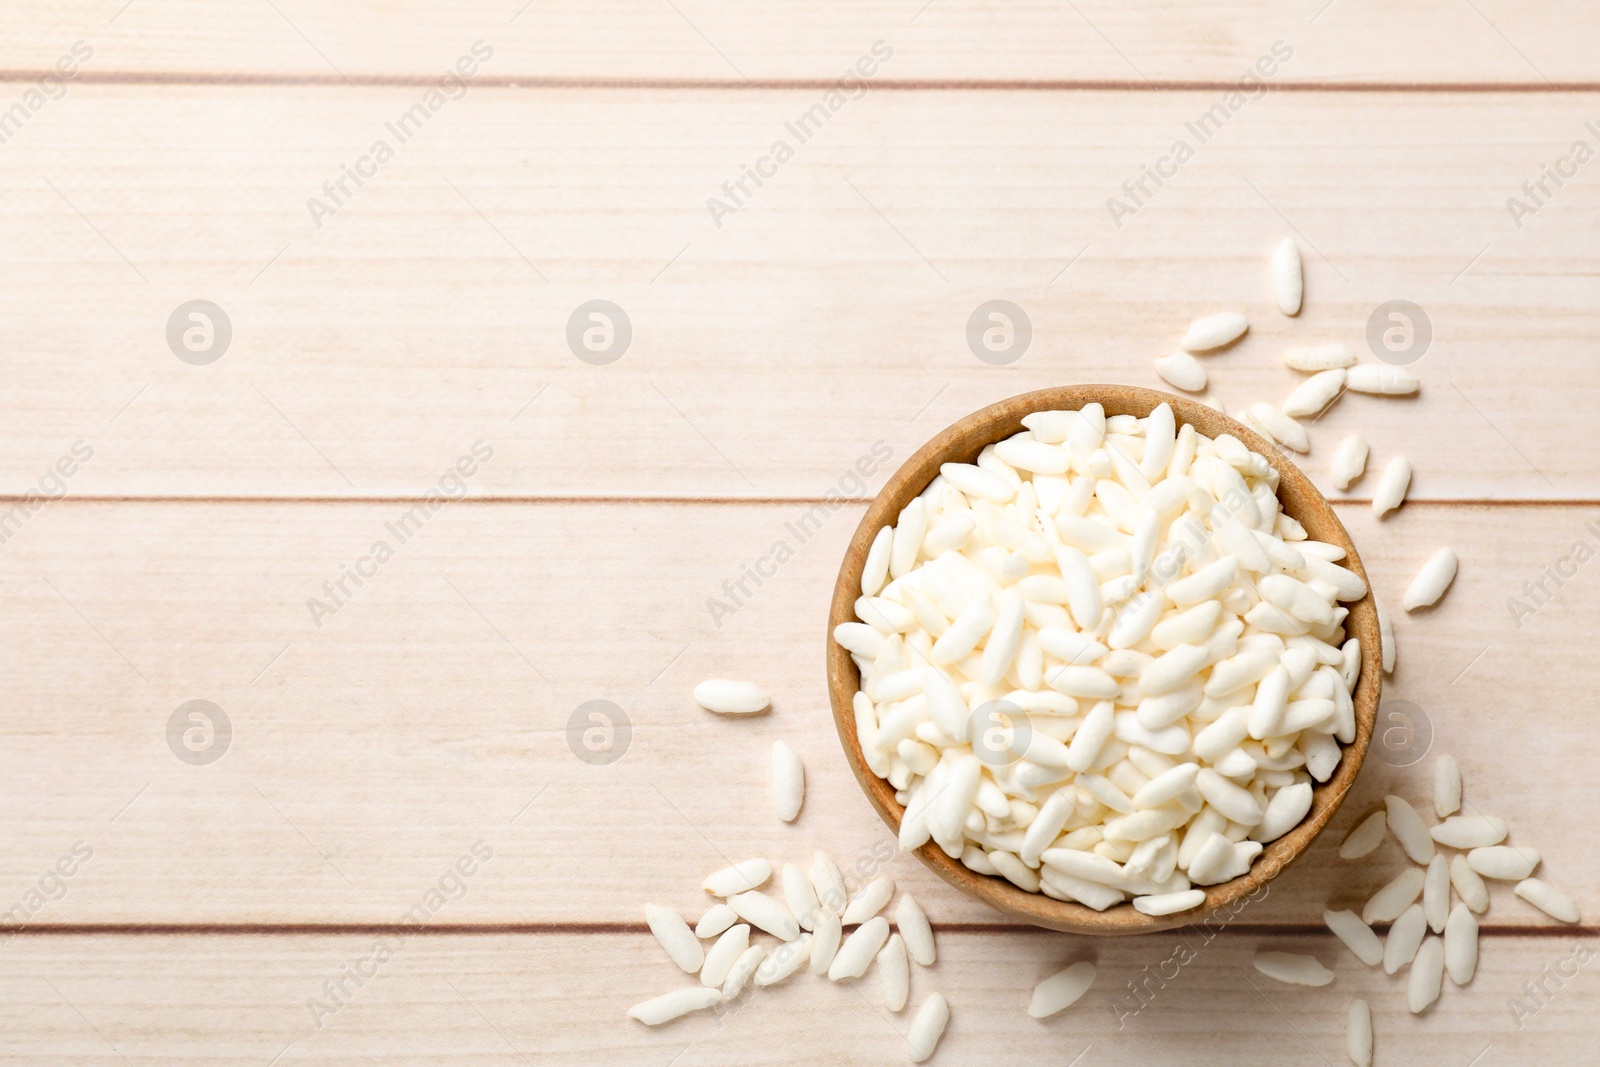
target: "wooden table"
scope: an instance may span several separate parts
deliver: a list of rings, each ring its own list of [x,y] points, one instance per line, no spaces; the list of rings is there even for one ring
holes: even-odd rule
[[[1462,574],[1437,611],[1396,619],[1401,661],[1386,694],[1417,730],[1411,755],[1370,764],[1329,835],[1224,932],[1095,942],[1008,925],[901,857],[886,867],[924,901],[940,934],[940,963],[913,976],[913,1003],[939,988],[955,1012],[937,1063],[1339,1064],[1347,999],[1371,999],[1381,1063],[1594,1063],[1600,963],[1550,981],[1596,950],[1594,635],[1600,624],[1600,562],[1567,562],[1576,541],[1600,548],[1600,473],[1590,442],[1600,403],[1600,163],[1566,161],[1575,140],[1600,148],[1599,8],[1507,0],[1186,4],[901,2],[736,4],[717,0],[354,3],[71,0],[7,11],[0,47],[0,345],[3,373],[0,661],[6,676],[0,903],[19,932],[0,941],[0,1059],[9,1064],[704,1064],[900,1062],[907,1018],[882,1011],[876,991],[799,978],[732,1012],[649,1030],[623,1019],[627,1006],[681,982],[641,922],[647,899],[699,914],[704,873],[749,854],[805,862],[819,846],[865,871],[882,863],[887,834],[849,777],[824,707],[822,629],[833,570],[862,509],[856,462],[883,451],[865,491],[947,421],[997,398],[1048,384],[1102,380],[1157,385],[1151,365],[1196,314],[1227,307],[1251,314],[1251,336],[1207,365],[1229,407],[1282,397],[1296,378],[1276,358],[1286,344],[1339,339],[1360,350],[1375,307],[1406,298],[1432,323],[1417,400],[1348,397],[1316,424],[1307,469],[1323,482],[1333,442],[1354,429],[1418,468],[1411,503],[1379,524],[1356,486],[1340,509],[1388,603],[1437,544],[1459,548]],[[1497,886],[1476,980],[1418,1019],[1404,1011],[1403,980],[1364,969],[1319,926],[1322,907],[1361,900],[1404,862],[1393,844],[1361,865],[1337,860],[1337,840],[1388,791],[1423,800],[1436,753],[1460,759],[1472,805],[1507,818],[1587,919],[1562,928]],[[1024,309],[1032,338],[1020,359],[993,366],[968,347],[968,316],[996,298]],[[776,695],[769,717],[722,722],[692,706],[692,684],[714,674],[758,679]],[[766,799],[766,751],[781,736],[805,758],[811,787],[799,822],[779,824]],[[1085,956],[1101,974],[1081,1005],[1046,1023],[1023,1014],[1035,981]],[[1266,255],[1289,232],[1307,255],[1306,312],[1292,321],[1270,309]],[[1320,991],[1271,984],[1248,966],[1258,945],[1315,951],[1339,976]],[[793,555],[732,607],[725,589],[782,539]],[[613,727],[588,738],[588,701],[610,701]],[[391,927],[409,913],[423,926],[401,943]]]

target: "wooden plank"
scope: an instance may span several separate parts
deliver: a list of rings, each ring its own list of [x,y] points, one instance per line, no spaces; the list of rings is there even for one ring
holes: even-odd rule
[[[801,544],[807,505],[452,505],[399,541],[402,504],[64,503],[49,506],[0,551],[0,663],[11,683],[0,726],[8,756],[0,819],[0,902],[9,907],[79,840],[94,850],[61,897],[28,909],[27,923],[391,923],[481,839],[495,854],[439,923],[637,922],[648,898],[697,913],[705,873],[751,854],[804,863],[821,847],[864,876],[889,859],[893,841],[861,796],[836,747],[821,670],[826,592],[860,511],[843,507]],[[1592,507],[1496,508],[1410,505],[1380,526],[1361,505],[1342,508],[1379,591],[1391,605],[1432,545],[1455,544],[1464,561],[1450,596],[1426,617],[1396,613],[1401,662],[1387,693],[1463,765],[1471,805],[1511,821],[1517,842],[1541,850],[1549,878],[1597,915],[1600,874],[1584,816],[1550,798],[1571,795],[1600,739],[1588,706],[1588,637],[1600,622],[1589,563],[1518,629],[1505,604],[1581,539],[1597,545]],[[1252,924],[1307,924],[1330,902],[1358,902],[1404,863],[1394,846],[1359,866],[1336,860],[1337,841],[1386,792],[1427,797],[1431,758],[1404,769],[1374,757],[1329,833],[1251,912]],[[214,701],[231,720],[231,746],[209,766],[182,762],[168,744],[169,719],[189,700]],[[692,706],[692,685],[709,676],[753,677],[775,694],[771,715],[732,723]],[[807,808],[793,826],[777,821],[767,800],[767,752],[780,736],[807,762]],[[994,914],[947,889],[911,858],[888,865],[942,922],[993,922]],[[306,604],[382,538],[395,554],[318,628]],[[794,556],[718,626],[706,603],[782,539]],[[588,757],[589,700],[612,701],[631,722],[626,749],[609,765]],[[1502,892],[1489,921],[1518,927],[1540,920],[1530,907]]]
[[[752,8],[722,0],[688,0],[672,4],[614,0],[608,3],[425,2],[318,5],[299,0],[195,6],[182,0],[142,0],[120,5],[73,0],[11,15],[0,67],[17,71],[48,68],[75,38],[94,46],[91,71],[133,75],[348,79],[438,76],[477,38],[493,44],[492,77],[526,79],[700,79],[743,84],[746,79],[834,79],[880,38],[897,48],[889,77],[918,81],[1111,80],[1141,85],[1147,81],[1236,80],[1277,40],[1295,50],[1280,77],[1295,82],[1510,82],[1530,84],[1597,77],[1594,59],[1585,45],[1600,27],[1592,10],[1503,0],[1467,5],[1431,0],[1401,10],[1369,0],[1307,3],[1290,10],[1233,1],[1200,10],[1170,2],[1123,5],[1096,0],[1066,6],[1034,0],[998,8],[968,0],[803,4],[791,1]]]
[[[1447,983],[1440,1000],[1422,1017],[1406,1013],[1404,979],[1363,967],[1330,936],[1286,939],[1223,931],[1207,941],[1193,931],[1087,943],[1058,934],[1022,930],[1004,934],[941,933],[937,965],[912,970],[912,1007],[897,1016],[883,1009],[876,975],[837,985],[805,972],[728,1006],[650,1030],[623,1017],[629,1005],[690,982],[647,935],[414,936],[381,964],[374,961],[374,938],[362,936],[44,936],[11,941],[0,986],[0,1053],[19,1067],[71,1064],[365,1064],[641,1064],[899,1063],[906,1058],[903,1034],[914,1006],[935,989],[948,997],[953,1016],[933,1063],[1066,1062],[1088,1050],[1081,1062],[1316,1065],[1343,1063],[1345,1005],[1357,995],[1371,1004],[1379,1062],[1585,1063],[1600,1000],[1594,969],[1595,937],[1485,937],[1477,975],[1465,989]],[[1083,1000],[1052,1020],[1034,1021],[1024,1013],[1032,985],[1068,962],[1095,958],[1098,981]],[[1318,989],[1280,985],[1255,972],[1248,962],[1257,947],[1314,952],[1336,971],[1335,984]],[[1542,980],[1548,992],[1538,1010],[1513,1015],[1511,1003],[1533,1004],[1523,986]],[[323,983],[342,980],[350,994],[335,1005]],[[357,966],[369,976],[359,986],[342,976]]]
[[[1364,429],[1380,462],[1398,450],[1413,457],[1419,498],[1586,498],[1600,491],[1600,475],[1577,448],[1600,406],[1593,248],[1584,223],[1600,210],[1593,185],[1574,181],[1518,231],[1504,201],[1585,128],[1600,95],[1279,95],[1252,105],[1119,229],[1105,203],[1216,100],[1214,94],[884,93],[851,105],[719,229],[704,204],[816,100],[815,92],[492,92],[454,103],[318,230],[305,204],[416,98],[415,90],[85,86],[40,115],[0,153],[0,363],[14,406],[0,434],[0,474],[21,493],[78,439],[96,451],[69,490],[104,495],[419,495],[468,443],[483,438],[498,450],[475,484],[481,492],[517,495],[822,496],[877,439],[903,456],[948,420],[1014,392],[1068,380],[1159,384],[1150,366],[1196,314],[1242,306],[1255,325],[1239,348],[1210,359],[1216,394],[1232,405],[1284,396],[1298,378],[1277,362],[1286,344],[1336,339],[1363,349],[1367,320],[1382,302],[1403,297],[1425,307],[1436,340],[1414,368],[1427,381],[1421,401],[1350,398],[1318,423],[1309,469],[1320,472],[1338,435]],[[222,305],[233,324],[232,345],[217,363],[192,367],[169,352],[165,330],[178,305],[199,297]],[[1013,299],[1032,319],[1033,343],[1016,364],[992,367],[968,348],[967,321],[982,302]],[[588,365],[567,348],[567,323],[581,303],[614,300],[632,320],[632,346],[611,366]],[[1265,258],[1291,224],[1308,246],[1307,312],[1287,320],[1268,304]]]

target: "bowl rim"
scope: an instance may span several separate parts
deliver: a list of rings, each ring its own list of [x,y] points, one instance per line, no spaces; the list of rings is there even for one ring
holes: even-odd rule
[[[828,685],[835,726],[853,774],[882,819],[897,836],[904,809],[895,799],[892,785],[868,769],[857,737],[853,701],[861,679],[853,659],[832,637],[836,624],[855,620],[854,605],[867,552],[880,527],[892,525],[901,508],[926,487],[943,462],[971,462],[985,446],[1023,429],[1022,416],[1042,410],[1076,410],[1090,403],[1101,403],[1107,415],[1130,414],[1143,417],[1163,402],[1171,405],[1178,427],[1188,424],[1210,438],[1229,433],[1270,462],[1279,474],[1278,495],[1283,512],[1303,523],[1310,537],[1339,545],[1347,554],[1341,564],[1362,577],[1369,589],[1359,601],[1347,602],[1346,636],[1360,639],[1361,673],[1353,698],[1357,727],[1355,741],[1342,745],[1341,762],[1327,782],[1313,784],[1313,808],[1293,830],[1268,845],[1245,875],[1204,889],[1206,900],[1201,907],[1169,916],[1146,916],[1125,902],[1102,911],[1023,890],[1003,878],[974,873],[930,841],[914,851],[922,862],[955,888],[1009,916],[1037,926],[1067,932],[1108,935],[1154,932],[1186,925],[1226,907],[1236,914],[1266,883],[1303,852],[1329,822],[1360,774],[1376,720],[1381,690],[1381,653],[1376,601],[1355,545],[1329,502],[1299,468],[1272,442],[1217,410],[1195,400],[1148,388],[1109,384],[1086,384],[1053,387],[1015,395],[977,410],[943,428],[898,467],[870,503],[846,549],[835,584],[825,638]]]

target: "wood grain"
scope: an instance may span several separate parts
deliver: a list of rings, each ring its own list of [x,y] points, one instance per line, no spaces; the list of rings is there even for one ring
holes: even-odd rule
[[[0,41],[0,376],[0,660],[11,688],[0,722],[0,923],[23,911],[24,935],[0,940],[0,1059],[10,1065],[897,1062],[906,1021],[877,1011],[876,991],[797,982],[732,1015],[647,1031],[622,1019],[627,1005],[679,982],[640,924],[646,898],[698,913],[704,872],[747,854],[800,860],[824,846],[861,876],[884,864],[888,839],[833,747],[820,657],[826,591],[862,504],[830,505],[879,486],[888,469],[852,473],[880,440],[895,464],[956,417],[1029,388],[1096,380],[1158,386],[1150,366],[1195,315],[1232,306],[1251,314],[1251,336],[1206,364],[1229,408],[1284,396],[1298,378],[1276,361],[1287,343],[1341,339],[1362,353],[1369,314],[1395,297],[1423,305],[1435,330],[1416,402],[1347,397],[1316,424],[1307,472],[1320,481],[1333,441],[1355,429],[1418,466],[1413,503],[1381,524],[1358,502],[1339,506],[1387,603],[1436,544],[1457,546],[1463,572],[1438,609],[1396,620],[1401,658],[1357,792],[1310,853],[1120,1030],[1110,1000],[1173,954],[1169,936],[1089,943],[1007,924],[902,858],[887,864],[942,928],[938,971],[913,977],[914,1000],[938,985],[956,1010],[940,1061],[1019,1061],[1277,1063],[1339,1062],[1345,997],[1372,999],[1381,1062],[1576,1063],[1592,1061],[1593,963],[1525,1019],[1509,1004],[1594,936],[1600,868],[1572,799],[1600,750],[1589,715],[1595,577],[1571,548],[1600,545],[1600,475],[1585,448],[1600,401],[1593,180],[1582,171],[1518,224],[1507,209],[1600,115],[1595,9],[1502,0],[1259,4],[728,3],[724,0],[352,3],[69,0],[8,8]],[[1497,886],[1477,981],[1415,1020],[1397,990],[1310,928],[1322,906],[1357,903],[1405,862],[1392,843],[1358,866],[1336,860],[1338,838],[1389,790],[1422,800],[1431,755],[1457,755],[1474,809],[1506,817],[1592,924],[1561,930]],[[895,49],[863,98],[850,101],[719,228],[706,206],[880,39]],[[480,38],[494,50],[463,98],[451,100],[319,228],[307,207]],[[1119,228],[1107,207],[1279,39],[1295,49],[1270,82]],[[318,629],[305,603],[388,533],[481,440],[495,455]],[[419,902],[431,926],[319,1030],[305,1003]],[[998,297],[1025,307],[1035,337],[1014,365],[981,364],[964,336],[974,308]],[[616,364],[586,366],[564,339],[574,308],[600,298],[626,308],[635,338]],[[230,351],[208,367],[179,362],[164,335],[177,305],[215,300],[235,327]],[[1086,951],[1098,956],[1102,980],[1079,1011],[1040,1025],[1021,1014],[1031,984]],[[182,763],[168,745],[168,717],[194,698],[225,707],[235,734],[218,763]],[[693,682],[736,672],[761,679],[778,698],[771,716],[730,725],[691,707]],[[808,807],[791,827],[767,814],[764,752],[781,735],[807,759]],[[706,601],[802,523],[820,524],[791,561],[717,626]],[[1315,951],[1340,973],[1331,990],[1277,988],[1247,968],[1256,944]],[[1307,255],[1307,312],[1292,322],[1269,310],[1266,253],[1291,230]],[[634,731],[615,764],[584,762],[577,706],[613,700]],[[81,39],[94,53],[62,94],[31,107],[41,74]],[[446,877],[479,841],[494,854],[458,886]]]
[[[1600,28],[1595,12],[1580,4],[1556,8],[1520,0],[1462,4],[1428,0],[1399,9],[1370,0],[1335,0],[1268,6],[1231,0],[1201,9],[1167,2],[1130,6],[1095,0],[1066,5],[1034,0],[997,7],[967,0],[776,3],[752,7],[723,0],[558,2],[416,0],[318,5],[301,0],[197,5],[187,0],[71,1],[10,13],[0,67],[17,72],[47,68],[74,38],[91,42],[97,51],[89,70],[125,76],[313,79],[339,87],[369,79],[420,79],[441,74],[473,39],[495,46],[491,76],[526,82],[551,79],[700,80],[735,85],[781,79],[835,79],[878,38],[897,47],[891,76],[915,82],[1113,81],[1134,88],[1174,81],[1235,81],[1279,39],[1295,50],[1280,76],[1284,81],[1359,85],[1375,83],[1504,83],[1532,86],[1598,78],[1593,55],[1585,45]]]
[[[18,938],[7,946],[0,1007],[0,1056],[19,1067],[120,1063],[142,1067],[192,1061],[228,1067],[267,1064],[630,1064],[778,1064],[809,1062],[876,1064],[903,1062],[910,1013],[935,988],[949,999],[953,1016],[934,1063],[1066,1062],[1088,1050],[1081,1062],[1189,1062],[1214,1067],[1248,1062],[1311,1067],[1343,1062],[1345,1004],[1360,995],[1372,1005],[1377,1063],[1586,1062],[1595,1000],[1595,937],[1493,937],[1483,940],[1479,973],[1465,989],[1447,984],[1439,1003],[1419,1018],[1405,1012],[1404,974],[1390,978],[1362,966],[1330,936],[1285,938],[1224,931],[1208,941],[1193,931],[1094,941],[1029,929],[1001,935],[939,934],[939,960],[931,970],[913,967],[911,1005],[899,1016],[883,1010],[876,974],[838,985],[803,972],[716,1015],[703,1012],[651,1030],[624,1018],[629,1005],[689,982],[647,934],[466,937],[428,934],[408,940],[339,1006],[316,1027],[308,1000],[334,1005],[323,986],[356,966],[372,974],[374,938],[341,936],[77,936]],[[1068,963],[1085,957],[1097,961],[1097,984],[1079,1003],[1051,1020],[1030,1020],[1024,1012],[1032,985]],[[1285,986],[1257,974],[1248,963],[1256,947],[1313,952],[1336,972],[1335,984],[1319,990]],[[1574,973],[1535,1012],[1514,1016],[1509,1002],[1559,965]]]
[[[1227,306],[1251,313],[1252,334],[1238,347],[1208,359],[1215,394],[1231,406],[1284,396],[1300,377],[1277,361],[1284,345],[1334,338],[1363,350],[1367,318],[1380,302],[1402,295],[1425,306],[1437,340],[1413,368],[1426,382],[1419,400],[1349,396],[1316,424],[1308,470],[1321,480],[1334,441],[1357,429],[1373,440],[1376,464],[1401,451],[1415,462],[1417,498],[1590,499],[1600,477],[1579,448],[1597,405],[1595,250],[1575,221],[1596,208],[1594,186],[1574,181],[1518,232],[1502,203],[1592,116],[1600,95],[1467,98],[1435,95],[1279,96],[1255,104],[1119,231],[1104,203],[1213,99],[1208,94],[889,94],[856,102],[719,231],[703,203],[813,99],[810,93],[481,92],[454,104],[318,231],[304,204],[411,101],[407,90],[82,87],[37,116],[0,154],[0,362],[14,405],[0,433],[0,473],[20,493],[80,438],[96,449],[70,492],[114,496],[419,496],[474,439],[497,446],[476,487],[511,496],[822,497],[878,439],[905,456],[942,424],[1013,393],[1074,380],[1159,385],[1151,366],[1194,316]],[[178,304],[200,296],[223,305],[235,327],[230,351],[210,367],[183,364],[166,347],[165,324]],[[632,347],[612,366],[586,366],[565,346],[566,321],[579,304],[601,296],[623,305],[634,324]],[[1017,364],[990,367],[968,350],[965,323],[979,303],[1003,296],[1032,318],[1033,344]],[[1307,311],[1292,321],[1268,306],[1266,254],[1286,230],[1285,216],[1327,259],[1307,248]]]
[[[497,851],[470,893],[438,919],[458,923],[637,922],[648,898],[696,911],[707,872],[752,854],[804,863],[820,847],[863,874],[881,866],[893,843],[842,761],[827,706],[822,654],[827,592],[860,510],[842,508],[799,544],[808,505],[453,505],[439,512],[318,629],[305,603],[388,532],[402,505],[75,503],[50,506],[0,551],[0,664],[9,679],[0,886],[14,900],[79,839],[96,856],[31,923],[390,923],[479,838]],[[1364,506],[1339,507],[1379,595],[1391,603],[1435,544],[1461,548],[1462,571],[1445,602],[1424,617],[1395,612],[1401,666],[1385,686],[1386,708],[1430,724],[1433,749],[1461,760],[1472,805],[1511,821],[1518,842],[1541,850],[1549,878],[1595,915],[1600,875],[1582,813],[1560,801],[1571,784],[1552,759],[1590,760],[1597,750],[1581,663],[1600,614],[1587,569],[1517,630],[1505,601],[1580,538],[1596,543],[1593,508],[1408,506],[1379,525]],[[1252,913],[1252,922],[1307,924],[1329,900],[1360,901],[1404,862],[1391,844],[1373,863],[1341,864],[1334,853],[1345,832],[1389,790],[1424,800],[1431,760],[1398,770],[1373,753],[1337,820]],[[181,763],[167,745],[167,722],[180,703],[214,700],[233,722],[231,749],[209,767]],[[569,720],[582,702],[612,700],[631,720],[630,748],[611,765],[584,763],[569,743]],[[729,723],[693,707],[692,685],[710,676],[752,677],[774,693],[772,714]],[[792,827],[778,822],[767,801],[767,750],[782,736],[804,758],[810,779],[805,810]],[[939,922],[998,922],[996,914],[949,891],[910,858],[891,863]],[[706,604],[782,538],[795,555],[718,626]],[[1489,923],[1537,924],[1533,909],[1506,895]],[[1399,724],[1380,715],[1379,738]]]

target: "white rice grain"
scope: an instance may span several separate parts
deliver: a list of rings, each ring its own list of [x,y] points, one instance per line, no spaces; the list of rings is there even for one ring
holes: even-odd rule
[[[799,757],[782,739],[774,741],[771,755],[772,769],[772,795],[776,811],[781,821],[792,822],[798,815],[803,803],[805,787],[804,767]]]
[[[818,913],[809,956],[810,970],[816,974],[826,974],[836,955],[842,939],[842,925],[837,914],[825,910]]]
[[[1348,347],[1340,343],[1329,343],[1324,345],[1292,347],[1283,352],[1283,362],[1292,369],[1311,373],[1351,367],[1357,360]]]
[[[750,927],[740,923],[722,934],[706,954],[704,963],[700,970],[701,983],[705,986],[720,989],[733,965],[749,946]]]
[[[1467,853],[1468,863],[1472,870],[1485,878],[1500,880],[1518,881],[1529,878],[1540,862],[1540,855],[1536,850],[1513,846],[1498,845],[1474,848]]]
[[[910,957],[922,966],[931,966],[936,962],[937,954],[933,931],[925,913],[916,899],[910,893],[903,893],[895,908],[895,925],[903,938]]]
[[[698,683],[693,692],[694,700],[704,709],[718,714],[733,715],[746,715],[759,713],[770,706],[770,698],[766,692],[753,683],[722,679],[712,679]]]
[[[1281,406],[1283,414],[1296,418],[1305,418],[1318,416],[1343,393],[1346,372],[1340,368],[1317,373],[1304,381],[1286,397]]]
[[[1513,889],[1516,894],[1553,918],[1566,923],[1577,923],[1581,917],[1574,901],[1541,879],[1528,878],[1519,882]]]
[[[1487,887],[1481,876],[1471,869],[1465,854],[1458,854],[1451,858],[1450,869],[1451,881],[1456,893],[1472,912],[1481,914],[1487,910],[1489,899]]]
[[[1310,810],[1314,798],[1311,783],[1300,782],[1279,789],[1271,796],[1259,825],[1253,829],[1249,836],[1251,840],[1267,843],[1278,839],[1298,825]]]
[[[1375,966],[1383,959],[1384,949],[1382,941],[1374,931],[1354,913],[1348,910],[1335,911],[1325,910],[1323,916],[1326,925],[1352,952],[1363,963],[1369,966]]]
[[[1392,674],[1397,660],[1397,646],[1390,616],[1382,602],[1374,600],[1379,625],[1382,667],[1385,674]]]
[[[864,596],[876,596],[882,589],[887,579],[894,534],[893,527],[885,526],[877,533],[865,558],[862,576],[861,590]]]
[[[1465,986],[1474,975],[1478,957],[1478,936],[1479,924],[1469,908],[1463,903],[1457,902],[1451,910],[1444,930],[1443,941],[1446,969],[1452,980],[1457,986]]]
[[[803,929],[808,931],[815,929],[815,918],[820,905],[813,886],[807,874],[794,864],[785,864],[782,870],[781,883],[787,907]]]
[[[1330,463],[1330,474],[1333,485],[1340,490],[1344,490],[1361,477],[1364,472],[1369,453],[1369,446],[1365,438],[1359,434],[1352,434],[1343,439],[1337,447]]]
[[[753,945],[748,948],[740,955],[731,968],[722,986],[722,996],[725,1001],[732,1001],[742,992],[746,984],[756,973],[768,953],[763,946]]]
[[[722,869],[708,876],[703,883],[703,889],[714,896],[725,897],[755,889],[766,883],[773,873],[770,862],[762,858],[752,858]]]
[[[1383,395],[1408,395],[1418,392],[1419,380],[1408,371],[1399,367],[1382,364],[1359,364],[1349,367],[1347,374],[1347,388],[1356,392]]]
[[[1198,352],[1219,349],[1239,339],[1248,329],[1248,322],[1244,315],[1234,312],[1220,312],[1193,321],[1180,342],[1180,347],[1189,352]]]
[[[909,994],[909,966],[906,947],[899,933],[891,935],[877,957],[877,963],[885,1006],[892,1012],[898,1012],[904,1008]]]
[[[1096,973],[1096,965],[1088,960],[1075,963],[1040,982],[1033,991],[1028,1010],[1029,1017],[1038,1019],[1047,1018],[1056,1014],[1078,1001],[1093,985]]]
[[[1421,567],[1404,594],[1403,607],[1409,612],[1435,604],[1446,591],[1456,576],[1458,565],[1456,553],[1448,547],[1441,547]]]
[[[1132,902],[1135,909],[1144,915],[1157,916],[1169,915],[1199,907],[1206,902],[1206,892],[1197,889],[1183,891],[1135,896]]]
[[[1281,410],[1269,404],[1258,402],[1248,408],[1247,413],[1266,429],[1270,437],[1278,443],[1297,452],[1304,453],[1309,451],[1309,437],[1304,427],[1297,421]]]
[[[1340,847],[1339,854],[1342,859],[1356,859],[1368,855],[1382,844],[1387,835],[1387,813],[1381,809],[1370,814],[1349,833]]]
[[[888,920],[878,915],[860,926],[842,943],[827,970],[828,978],[832,981],[857,978],[864,974],[888,939],[890,930]]]
[[[1372,1067],[1373,1032],[1369,1004],[1363,999],[1356,998],[1351,1001],[1347,1013],[1346,1042],[1347,1053],[1354,1067]]]
[[[1431,828],[1430,835],[1440,844],[1459,849],[1466,849],[1496,845],[1504,841],[1507,835],[1507,823],[1502,819],[1490,816],[1472,815],[1453,815]]]
[[[1414,862],[1425,865],[1431,861],[1435,854],[1434,842],[1427,827],[1413,806],[1401,797],[1391,795],[1384,797],[1388,816],[1388,825],[1402,848]]]
[[[720,988],[704,988],[688,987],[669,992],[635,1005],[627,1013],[629,1017],[651,1026],[659,1025],[691,1012],[712,1007],[723,999]]]
[[[697,972],[704,961],[704,950],[695,934],[675,910],[655,904],[646,904],[645,911],[647,924],[660,945],[681,969],[690,974]]]
[[[1375,515],[1380,518],[1401,505],[1405,499],[1411,482],[1413,471],[1411,464],[1404,456],[1395,456],[1385,467],[1380,476],[1380,480],[1373,494],[1372,507]]]
[[[830,855],[823,851],[815,851],[808,873],[820,905],[824,909],[839,915],[844,910],[848,897],[842,877]]]
[[[758,891],[752,891],[731,895],[726,902],[743,920],[783,941],[791,941],[799,937],[800,929],[797,919],[778,900]]]
[[[1409,979],[1407,999],[1409,1011],[1418,1015],[1438,999],[1442,986],[1444,965],[1444,952],[1441,940],[1438,936],[1429,936],[1416,954]]]
[[[910,1062],[922,1063],[932,1056],[948,1023],[950,1015],[948,1004],[943,996],[936,992],[928,996],[920,1006],[907,1032],[906,1040],[910,1048]]]
[[[1361,917],[1364,922],[1371,924],[1394,921],[1416,901],[1422,890],[1425,878],[1423,870],[1414,866],[1406,869],[1372,895],[1362,910]]]
[[[1286,235],[1274,252],[1271,261],[1271,269],[1274,297],[1279,308],[1287,316],[1297,315],[1301,309],[1303,294],[1303,274],[1301,257],[1293,237]]]
[[[755,987],[762,988],[779,983],[796,972],[809,961],[814,935],[806,932],[794,941],[778,944],[756,971],[753,983]]]
[[[1462,793],[1462,781],[1459,765],[1453,756],[1446,754],[1438,757],[1434,763],[1433,796],[1436,816],[1441,820],[1453,815],[1460,810]],[[1440,840],[1435,833],[1435,840]]]
[[[1425,876],[1422,905],[1430,929],[1435,933],[1442,933],[1449,914],[1450,887],[1449,862],[1442,853],[1435,855],[1428,865]]]
[[[1201,392],[1206,388],[1208,376],[1204,366],[1188,352],[1179,351],[1153,360],[1158,376],[1174,387],[1187,392]]]
[[[1383,968],[1386,974],[1395,974],[1404,966],[1411,964],[1429,929],[1424,912],[1420,905],[1414,903],[1393,922],[1384,943]]]
[[[899,578],[913,567],[928,529],[927,506],[922,497],[912,500],[901,513],[895,526],[890,551],[889,573],[892,578]]]
[[[845,909],[842,915],[843,925],[855,925],[864,923],[879,913],[892,897],[894,890],[894,882],[891,876],[883,872],[862,888]]]
[[[694,928],[696,938],[707,939],[720,935],[734,924],[738,918],[735,912],[725,904],[719,902],[707,910]]]
[[[1326,985],[1334,980],[1334,973],[1322,965],[1314,956],[1276,951],[1259,951],[1253,959],[1251,964],[1261,973],[1282,983],[1317,987]]]

